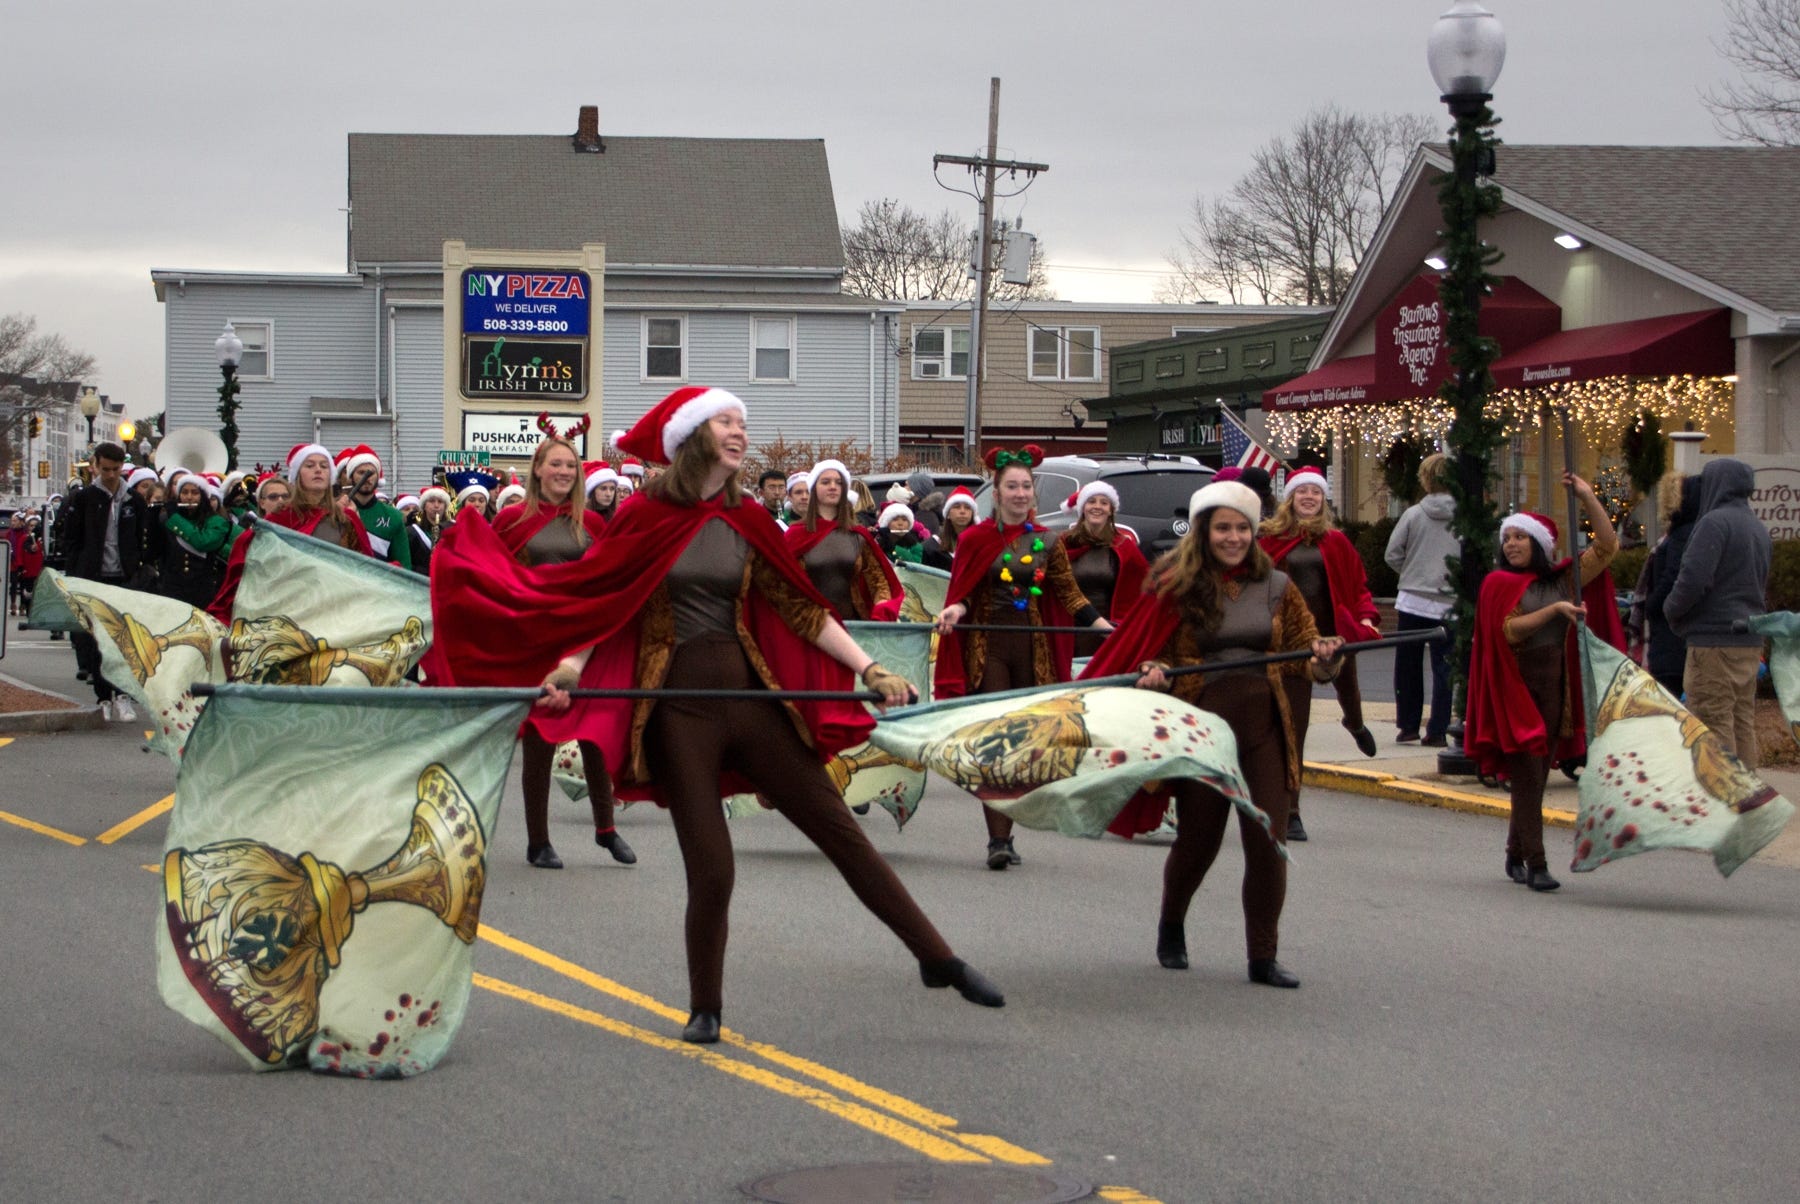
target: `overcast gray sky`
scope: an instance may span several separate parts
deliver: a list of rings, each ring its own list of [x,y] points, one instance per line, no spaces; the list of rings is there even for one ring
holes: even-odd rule
[[[581,103],[598,104],[604,134],[824,138],[841,216],[867,199],[892,195],[923,209],[974,205],[933,183],[933,152],[972,153],[984,143],[989,76],[1002,77],[1002,153],[1052,166],[1010,210],[1044,241],[1059,297],[1095,301],[1148,300],[1194,195],[1227,189],[1257,148],[1318,105],[1443,116],[1423,55],[1428,28],[1450,0],[1046,3],[916,0],[910,3],[495,3],[314,0],[271,8],[180,1],[66,0],[53,4],[8,3],[0,24],[9,53],[1,81],[6,181],[0,193],[0,312],[27,312],[99,358],[99,385],[139,417],[163,408],[163,319],[147,273],[154,267],[342,271],[348,132],[568,133]],[[1720,141],[1698,94],[1726,74],[1712,44],[1724,27],[1717,0],[1486,0],[1507,28],[1508,57],[1494,100],[1504,139],[1521,143],[1703,144]]]

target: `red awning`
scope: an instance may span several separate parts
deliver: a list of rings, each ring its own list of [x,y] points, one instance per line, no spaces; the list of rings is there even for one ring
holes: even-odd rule
[[[1341,358],[1262,393],[1262,405],[1265,410],[1281,411],[1364,404],[1373,399],[1375,379],[1375,356],[1371,354]]]
[[[1726,375],[1735,371],[1735,351],[1730,329],[1730,310],[1722,308],[1561,331],[1507,354],[1494,363],[1491,370],[1498,388],[1519,389],[1617,376]]]

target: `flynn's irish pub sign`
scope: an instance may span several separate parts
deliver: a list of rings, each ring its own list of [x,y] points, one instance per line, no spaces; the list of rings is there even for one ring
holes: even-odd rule
[[[462,393],[469,398],[580,400],[588,395],[591,278],[585,271],[543,268],[525,269],[474,266],[462,272]]]

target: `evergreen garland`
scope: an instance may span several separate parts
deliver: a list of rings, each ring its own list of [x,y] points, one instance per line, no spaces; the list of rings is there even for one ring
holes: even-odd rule
[[[220,435],[228,454],[226,472],[236,471],[237,466],[237,454],[238,428],[234,419],[238,404],[236,399],[240,389],[236,376],[235,368],[223,368],[222,372],[224,380],[218,390],[220,400],[217,410],[221,423]]]
[[[1440,232],[1448,265],[1439,285],[1452,372],[1439,392],[1455,409],[1448,440],[1457,470],[1450,475],[1449,491],[1457,506],[1451,525],[1463,552],[1449,561],[1455,595],[1453,675],[1458,701],[1456,713],[1463,716],[1478,597],[1483,579],[1496,561],[1499,514],[1488,489],[1496,452],[1506,443],[1500,419],[1485,414],[1485,401],[1494,384],[1489,369],[1499,352],[1496,343],[1478,333],[1480,300],[1498,282],[1488,269],[1500,261],[1501,253],[1480,239],[1479,222],[1499,214],[1502,190],[1484,178],[1492,172],[1497,121],[1484,99],[1452,108],[1456,120],[1450,144],[1453,170],[1439,182],[1438,195],[1446,229]]]

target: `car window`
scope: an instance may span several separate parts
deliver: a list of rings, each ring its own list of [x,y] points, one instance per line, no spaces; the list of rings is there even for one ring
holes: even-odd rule
[[[1080,485],[1076,478],[1063,474],[1039,470],[1035,475],[1037,512],[1041,515],[1054,513],[1070,495],[1078,490]]]
[[[1120,494],[1120,510],[1122,514],[1156,518],[1165,522],[1175,517],[1186,518],[1191,494],[1211,481],[1211,474],[1189,471],[1177,472],[1150,472],[1122,474],[1106,478]]]

